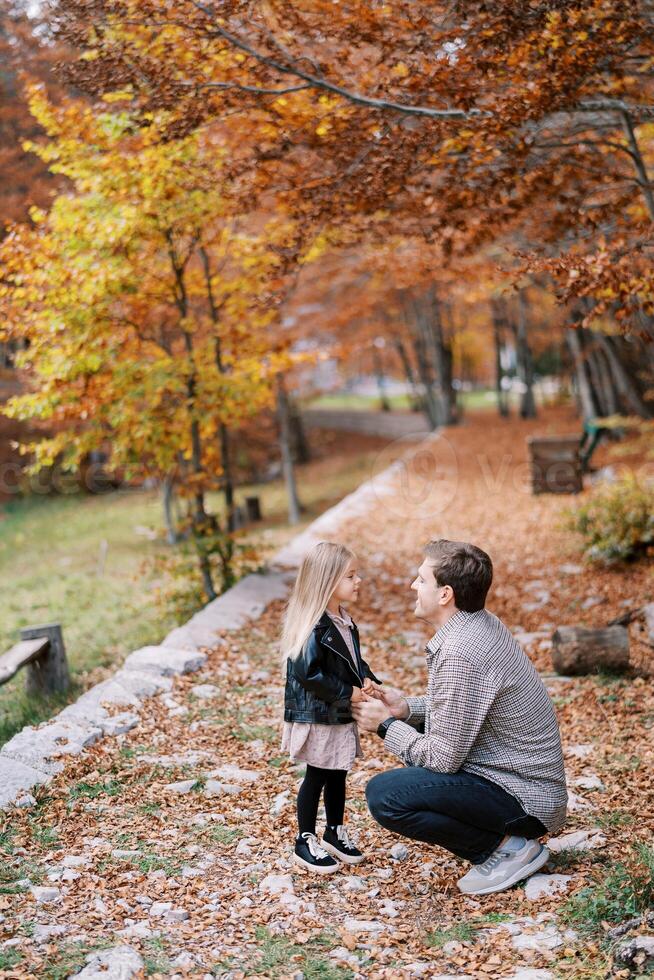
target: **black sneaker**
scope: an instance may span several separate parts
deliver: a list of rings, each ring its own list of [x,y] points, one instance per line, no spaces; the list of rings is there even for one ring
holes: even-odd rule
[[[294,853],[294,862],[299,865],[317,873],[326,874],[336,871],[339,867],[339,862],[329,855],[327,851],[319,844],[315,834],[304,832],[297,838]]]
[[[343,825],[340,825],[334,828],[328,826],[323,834],[322,843],[323,848],[343,863],[351,865],[355,865],[361,863],[364,859],[364,855],[351,842]]]

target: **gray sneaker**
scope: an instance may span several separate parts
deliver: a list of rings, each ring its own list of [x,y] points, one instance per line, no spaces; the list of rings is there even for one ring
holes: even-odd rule
[[[504,890],[534,873],[546,863],[550,856],[549,849],[537,840],[529,840],[519,851],[508,851],[498,848],[481,864],[473,866],[469,872],[458,881],[458,888],[463,894],[476,895],[487,894]]]

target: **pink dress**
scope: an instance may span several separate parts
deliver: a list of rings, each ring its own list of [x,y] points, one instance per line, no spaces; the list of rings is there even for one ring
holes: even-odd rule
[[[293,722],[284,722],[281,747],[283,751],[288,751],[293,762],[304,762],[317,768],[349,770],[352,766],[355,759],[363,757],[357,726],[354,721],[341,725],[328,725],[315,723]],[[342,606],[339,606],[341,615],[326,611],[344,638],[354,664],[356,660],[351,630],[352,619]]]

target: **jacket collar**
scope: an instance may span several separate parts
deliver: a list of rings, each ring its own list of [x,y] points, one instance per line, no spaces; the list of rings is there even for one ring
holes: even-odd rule
[[[314,629],[326,629],[334,626],[334,620],[330,617],[329,613],[325,609],[325,611],[314,627]],[[352,629],[357,632],[357,627],[355,622],[351,620]]]

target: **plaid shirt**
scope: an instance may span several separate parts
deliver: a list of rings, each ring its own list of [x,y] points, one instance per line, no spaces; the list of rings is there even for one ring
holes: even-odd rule
[[[567,799],[566,783],[560,736],[553,704],[536,669],[506,626],[493,614],[484,609],[471,613],[459,609],[435,634],[425,647],[429,678],[426,696],[407,698],[411,713],[406,721],[395,721],[389,728],[383,743],[407,765],[421,766],[436,772],[452,773],[461,770],[485,777],[517,798],[527,813],[536,817],[553,833],[559,831],[565,823]],[[424,735],[415,729],[424,725]]]

